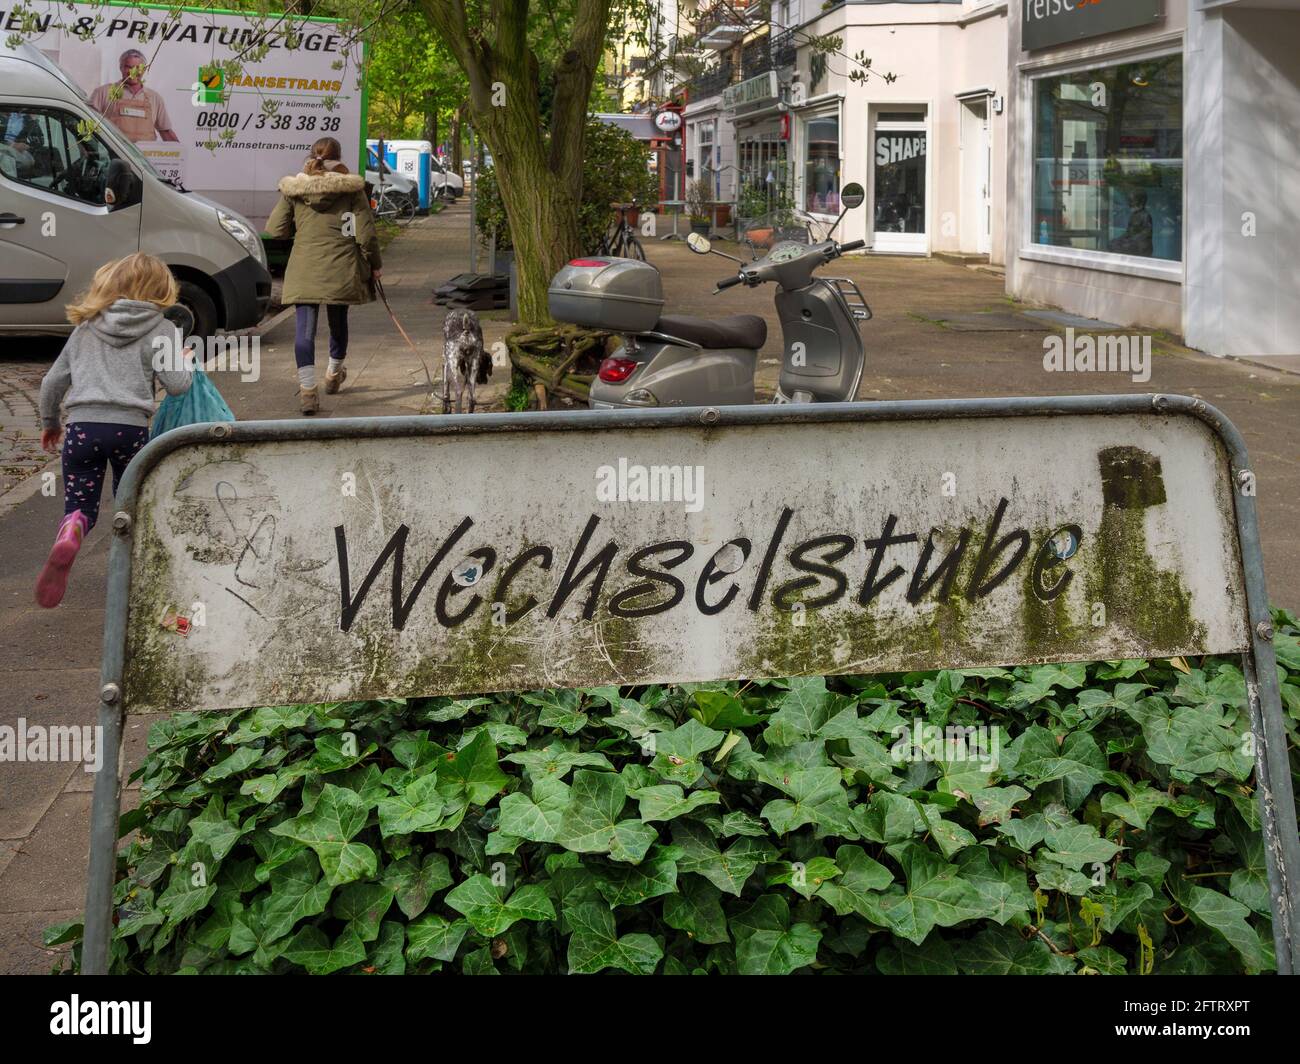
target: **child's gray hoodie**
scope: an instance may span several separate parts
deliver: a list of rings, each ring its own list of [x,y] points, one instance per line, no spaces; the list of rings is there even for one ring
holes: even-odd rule
[[[40,392],[40,411],[43,429],[58,429],[60,402],[66,407],[69,421],[147,426],[154,410],[153,383],[154,375],[170,395],[182,394],[190,388],[192,371],[177,367],[178,357],[159,362],[167,368],[155,371],[155,338],[166,338],[166,346],[158,345],[158,350],[173,352],[180,332],[153,303],[119,299],[93,318],[78,325],[43,380]]]

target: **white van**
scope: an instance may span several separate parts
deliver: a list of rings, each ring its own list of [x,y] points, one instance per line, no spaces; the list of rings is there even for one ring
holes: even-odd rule
[[[139,249],[167,262],[180,283],[180,300],[194,315],[197,335],[250,327],[260,322],[270,301],[271,281],[259,232],[240,215],[161,178],[137,148],[94,110],[73,80],[33,46],[0,44],[0,333],[65,333],[71,330],[63,307],[87,287],[97,267]],[[116,202],[107,206],[104,193],[112,177]]]

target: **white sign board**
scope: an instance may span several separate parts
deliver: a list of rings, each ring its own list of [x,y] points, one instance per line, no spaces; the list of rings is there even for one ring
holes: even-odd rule
[[[128,630],[122,693],[127,711],[206,709],[375,697],[823,673],[853,673],[1239,651],[1249,646],[1230,474],[1221,441],[1204,421],[1187,416],[1097,415],[874,421],[779,422],[610,429],[570,417],[563,426],[493,432],[491,416],[466,418],[424,434],[361,436],[351,421],[284,430],[337,437],[239,440],[259,426],[233,426],[231,441],[188,442],[149,466],[133,507]]]
[[[299,170],[316,138],[330,135],[342,144],[344,161],[356,172],[362,128],[360,73],[361,48],[348,37],[346,27],[336,22],[182,10],[175,19],[167,8],[63,3],[35,6],[31,12],[37,32],[21,35],[67,72],[96,108],[139,148],[159,172],[263,225],[276,201],[278,179]],[[242,68],[208,88],[215,67],[237,60]],[[135,66],[144,66],[143,77],[128,78]]]

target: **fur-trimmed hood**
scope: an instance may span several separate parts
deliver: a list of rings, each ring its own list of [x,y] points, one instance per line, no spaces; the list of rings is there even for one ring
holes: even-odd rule
[[[316,174],[296,174],[283,177],[278,184],[278,191],[286,197],[302,199],[312,206],[319,206],[337,196],[344,195],[350,196],[364,189],[364,178],[360,175],[325,172]]]

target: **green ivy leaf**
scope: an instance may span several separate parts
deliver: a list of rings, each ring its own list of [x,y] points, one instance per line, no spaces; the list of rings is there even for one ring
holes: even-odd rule
[[[488,875],[477,874],[448,892],[444,899],[447,905],[464,915],[474,929],[488,938],[497,936],[519,920],[539,921],[556,918],[554,908],[543,887],[534,883],[519,887],[507,898],[507,888],[496,884]]]
[[[541,775],[533,786],[531,795],[515,792],[502,798],[499,804],[500,813],[498,828],[503,834],[539,843],[554,843],[563,820],[564,813],[573,800],[570,787],[555,777]]]
[[[817,768],[792,771],[769,781],[791,799],[774,799],[764,806],[760,815],[767,820],[776,834],[785,834],[805,825],[814,824],[826,834],[853,834],[847,793],[844,787],[841,771],[836,768]]]
[[[438,765],[438,791],[449,806],[484,806],[504,788],[510,779],[499,769],[495,746],[487,732],[482,730],[465,746],[454,752],[443,756]]]
[[[1026,938],[1012,928],[991,926],[956,948],[955,953],[959,968],[964,974],[985,975],[1031,975],[1068,974],[1074,971],[1074,964],[1066,957],[1054,954],[1046,944],[1036,937]]]
[[[427,959],[434,959],[444,962],[452,961],[463,939],[470,929],[470,924],[464,919],[450,920],[435,913],[426,915],[410,923],[407,928],[407,944],[405,954],[407,961],[412,962]]]
[[[538,725],[545,728],[559,728],[567,735],[573,735],[582,729],[588,723],[588,716],[580,710],[582,699],[581,693],[576,690],[567,689],[563,690],[547,690],[525,694],[521,697],[526,703],[539,707]]]
[[[667,781],[687,787],[694,785],[705,770],[703,755],[719,746],[725,738],[725,732],[712,730],[693,718],[672,731],[658,733],[655,738],[655,756],[651,763],[651,768]]]
[[[365,827],[370,807],[351,791],[326,783],[319,799],[311,811],[272,827],[272,833],[302,842],[314,850],[330,885],[339,886],[365,876],[373,876],[377,870],[377,857],[368,845],[349,841]]]
[[[634,789],[627,793],[639,802],[641,820],[645,822],[669,820],[693,811],[703,806],[717,804],[722,800],[717,791],[699,790],[684,794],[682,788],[672,784],[665,784]]]
[[[894,880],[893,874],[883,865],[873,860],[860,846],[841,845],[835,853],[835,865],[840,871],[839,878],[820,884],[816,894],[828,903],[836,914],[842,916],[854,913],[870,918],[870,914],[876,911],[874,907],[877,893],[887,888]]]
[[[683,850],[677,862],[679,873],[692,872],[701,875],[725,893],[739,896],[743,886],[758,866],[774,859],[777,855],[776,849],[764,839],[741,836],[724,851],[705,825],[689,820],[673,821],[673,842]]]
[[[679,878],[679,890],[665,899],[663,913],[664,922],[670,927],[684,931],[695,941],[704,944],[728,943],[727,920],[720,903],[721,893],[714,884],[696,874]]]
[[[246,952],[256,948],[258,942],[272,942],[290,933],[299,920],[324,912],[334,889],[333,885],[321,877],[320,866],[311,853],[300,849],[290,860],[274,869],[270,874],[271,893],[265,900],[261,915],[262,933],[255,941],[250,941]]]
[[[748,908],[731,918],[730,928],[736,942],[736,962],[739,974],[758,975],[785,975],[814,963],[822,934],[821,930],[802,922],[791,925],[788,903],[779,895],[769,894],[760,897]]]
[[[385,838],[396,835],[437,830],[441,825],[446,807],[438,789],[438,778],[436,774],[430,773],[414,780],[395,796],[382,798],[378,802],[378,815],[381,833]]]
[[[1198,922],[1221,935],[1238,953],[1249,972],[1257,972],[1264,966],[1259,937],[1247,921],[1250,911],[1245,905],[1223,894],[1203,887],[1193,886],[1189,890],[1182,907]]]
[[[298,932],[281,954],[284,958],[303,967],[312,975],[326,975],[363,962],[366,955],[364,944],[353,928],[349,924],[332,943],[323,931],[315,927],[306,927]]]
[[[802,741],[811,740],[829,720],[833,704],[824,677],[804,677],[791,679],[789,692],[780,700],[777,712],[771,717],[763,735],[765,741],[771,746],[790,746]]]
[[[569,972],[573,974],[593,974],[608,968],[615,968],[634,974],[652,975],[663,955],[662,946],[647,934],[636,933],[618,936],[614,914],[603,904],[585,904],[568,911],[566,915],[572,931],[568,947]]]
[[[647,900],[675,892],[677,884],[676,850],[672,847],[661,847],[659,853],[649,857],[637,866],[617,866],[601,871],[596,877],[597,888],[611,908],[640,904]]]
[[[554,841],[567,849],[583,853],[609,853],[612,859],[635,864],[641,860],[658,835],[654,829],[638,820],[620,820],[619,816],[626,802],[626,793],[623,781],[617,774],[584,769],[576,771],[571,792],[571,800],[563,815]]]
[[[435,894],[451,885],[453,881],[447,856],[436,852],[426,854],[422,863],[413,855],[393,862],[385,867],[382,881],[393,893],[400,909],[408,919],[413,919],[424,911]]]
[[[1045,835],[1046,850],[1041,852],[1043,857],[1077,871],[1087,865],[1106,864],[1121,848],[1109,840],[1101,838],[1096,827],[1090,824],[1074,824],[1051,830]]]
[[[898,858],[906,879],[906,889],[895,883],[889,891],[872,900],[868,919],[882,923],[899,936],[920,945],[936,926],[950,927],[964,921],[990,915],[992,909],[971,883],[962,878],[958,867],[947,863],[919,843],[901,844]]]
[[[545,778],[562,779],[575,767],[594,767],[612,771],[613,767],[605,755],[593,752],[580,752],[573,749],[567,744],[553,739],[544,748],[521,751],[506,756],[503,761],[522,765],[535,781]]]

